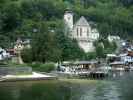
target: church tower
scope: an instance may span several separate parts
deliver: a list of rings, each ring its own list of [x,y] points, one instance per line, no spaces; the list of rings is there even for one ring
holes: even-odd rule
[[[69,29],[71,31],[73,28],[73,12],[69,10],[67,10],[64,15],[64,19],[65,23]]]

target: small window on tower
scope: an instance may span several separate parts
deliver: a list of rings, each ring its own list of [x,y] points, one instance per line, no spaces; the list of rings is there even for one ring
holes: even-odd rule
[[[72,19],[70,18],[72,17],[68,17],[68,20]]]

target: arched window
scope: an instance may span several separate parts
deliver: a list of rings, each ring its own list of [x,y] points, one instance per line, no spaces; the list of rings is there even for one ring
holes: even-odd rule
[[[87,28],[87,36],[89,36],[89,28]]]
[[[82,28],[80,28],[80,36],[82,36]]]
[[[79,29],[77,27],[77,36],[79,36]]]

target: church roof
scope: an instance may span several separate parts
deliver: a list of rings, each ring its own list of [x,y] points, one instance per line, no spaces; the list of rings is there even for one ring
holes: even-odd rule
[[[75,25],[76,26],[89,26],[88,22],[87,21],[83,15],[77,22]]]

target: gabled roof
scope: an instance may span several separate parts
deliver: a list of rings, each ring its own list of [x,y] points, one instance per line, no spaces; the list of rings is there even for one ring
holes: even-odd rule
[[[121,61],[116,61],[109,64],[110,65],[124,65],[125,63]]]
[[[90,61],[80,61],[72,62],[68,62],[61,65],[78,65],[91,64],[98,64],[98,61],[94,60]]]
[[[75,25],[76,26],[89,26],[89,24],[83,15],[77,22]]]

